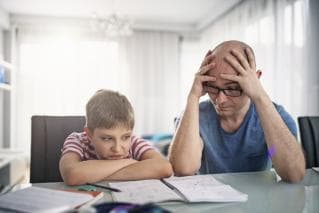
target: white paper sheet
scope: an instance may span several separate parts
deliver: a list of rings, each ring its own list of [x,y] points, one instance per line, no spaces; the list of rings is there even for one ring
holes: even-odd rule
[[[211,175],[194,175],[196,176],[179,177],[169,178],[164,180],[173,186],[190,202],[243,202],[249,199],[247,195],[236,190],[230,186],[222,183],[217,180]]]
[[[319,167],[312,167],[313,170],[317,172],[319,172]]]
[[[24,189],[13,192],[0,196],[0,209],[7,209],[26,212],[60,212],[69,209],[71,209],[93,199],[93,196],[86,194],[75,193],[44,188],[36,187],[30,187]]]

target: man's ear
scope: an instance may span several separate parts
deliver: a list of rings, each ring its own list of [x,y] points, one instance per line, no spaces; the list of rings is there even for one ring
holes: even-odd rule
[[[259,80],[262,75],[262,71],[261,70],[257,70],[256,73]]]
[[[84,127],[84,131],[89,138],[90,139],[92,139],[93,133],[93,131],[92,133],[88,127]]]

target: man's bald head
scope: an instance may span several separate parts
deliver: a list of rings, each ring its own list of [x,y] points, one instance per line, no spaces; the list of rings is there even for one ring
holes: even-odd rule
[[[238,51],[242,54],[247,57],[245,50],[246,48],[250,49],[250,50],[253,54],[254,55],[253,49],[247,44],[243,42],[235,40],[229,40],[231,41],[226,41],[221,43],[218,45],[213,49],[213,53],[217,55],[225,55],[229,54],[231,49],[234,49]]]
[[[215,68],[207,74],[215,76],[221,73],[233,74],[237,72],[232,68],[230,64],[225,61],[225,57],[227,56],[231,56],[231,50],[234,49],[238,51],[240,53],[248,60],[247,54],[246,54],[245,50],[246,48],[250,49],[253,54],[253,58],[254,57],[254,53],[251,47],[245,43],[240,41],[234,40],[229,40],[231,41],[226,41],[221,43],[214,48],[212,52],[217,57],[213,60],[216,64]]]

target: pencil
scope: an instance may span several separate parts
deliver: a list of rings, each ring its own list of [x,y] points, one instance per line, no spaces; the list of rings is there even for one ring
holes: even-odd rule
[[[87,185],[89,185],[102,188],[105,189],[115,192],[120,192],[122,191],[116,188],[113,188],[111,187],[98,184],[91,183],[87,183]]]

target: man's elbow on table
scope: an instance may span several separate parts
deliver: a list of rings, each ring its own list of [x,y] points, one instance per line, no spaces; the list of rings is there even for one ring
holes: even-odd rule
[[[293,171],[287,172],[288,173],[284,175],[280,175],[283,181],[289,182],[292,183],[297,183],[303,180],[304,177],[306,173],[305,167],[298,169],[294,169]]]
[[[188,165],[181,165],[183,166],[174,165],[172,162],[173,171],[175,176],[188,176],[195,175],[195,174],[198,170],[199,169]]]

